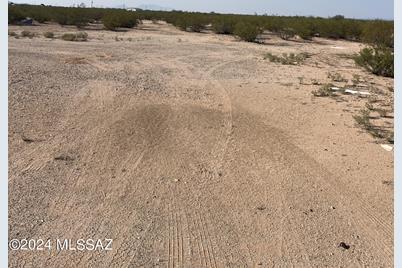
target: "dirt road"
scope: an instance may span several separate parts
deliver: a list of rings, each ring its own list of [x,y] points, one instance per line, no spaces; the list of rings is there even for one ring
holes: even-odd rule
[[[380,147],[371,136],[355,127],[352,115],[364,105],[361,99],[351,96],[342,102],[329,98],[314,98],[310,92],[318,86],[299,83],[298,77],[325,82],[329,71],[337,71],[348,77],[359,73],[379,88],[386,88],[393,80],[371,76],[355,67],[352,60],[338,55],[355,53],[361,46],[357,43],[322,40],[313,43],[287,42],[270,37],[265,45],[237,42],[233,37],[181,32],[170,26],[145,23],[138,29],[125,32],[89,31],[89,42],[70,42],[42,38],[9,38],[9,229],[9,239],[113,239],[113,249],[109,251],[9,251],[10,267],[309,267],[393,267],[393,155]],[[303,52],[314,55],[300,66],[279,65],[263,59],[264,53]],[[53,25],[14,28],[15,32],[27,28],[38,33],[53,30],[56,34],[72,30]]]

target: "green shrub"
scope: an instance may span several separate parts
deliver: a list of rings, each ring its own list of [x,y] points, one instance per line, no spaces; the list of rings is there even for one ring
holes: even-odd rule
[[[24,31],[21,32],[21,36],[24,37],[33,38],[35,35],[36,34],[29,31],[24,30]]]
[[[75,33],[66,33],[62,35],[61,39],[67,41],[87,41],[88,34],[84,32],[79,32]]]
[[[45,38],[48,38],[53,39],[54,37],[54,33],[52,32],[46,32],[43,34]]]
[[[220,34],[233,34],[235,26],[235,22],[233,20],[225,18],[221,18],[216,20],[212,23],[212,29],[215,33]]]
[[[13,24],[17,23],[26,18],[26,15],[17,7],[19,6],[9,5],[8,6],[8,24]]]
[[[394,46],[394,30],[393,23],[379,20],[377,20],[368,23],[364,28],[362,32],[362,41],[369,44],[373,46],[383,46],[391,48],[395,47]]]
[[[174,25],[180,29],[184,31],[199,32],[200,32],[205,29],[205,26],[207,23],[206,19],[201,16],[197,15],[185,15],[187,16],[182,16],[178,17],[178,19],[174,21]]]
[[[249,42],[254,42],[259,34],[261,33],[261,31],[257,26],[250,23],[240,22],[235,25],[234,34],[239,37],[243,40]]]
[[[389,48],[385,47],[367,47],[362,49],[359,53],[355,58],[356,64],[363,67],[374,74],[387,77],[394,77],[394,55],[393,51]]]
[[[125,12],[114,12],[116,13],[111,13],[104,16],[102,19],[103,24],[106,29],[111,30],[115,30],[118,28],[132,28],[137,25],[138,25],[138,21],[136,17],[131,13],[130,14]]]
[[[265,59],[269,59],[270,61],[271,62],[280,63],[284,65],[299,65],[305,61],[306,59],[310,57],[311,56],[307,53],[301,53],[297,54],[293,53],[286,54],[288,53],[283,53],[282,56],[277,56],[270,53],[267,53],[264,58]]]
[[[303,22],[295,23],[292,27],[294,30],[294,34],[297,35],[304,40],[312,40],[313,36],[314,37],[315,32],[314,25],[310,22],[307,21]]]
[[[296,33],[294,29],[290,28],[285,28],[281,30],[280,29],[279,34],[280,38],[284,40],[289,40],[289,39],[294,37]]]
[[[329,72],[328,74],[327,72],[327,77],[331,79],[334,82],[348,82],[348,79],[344,78],[341,74],[336,72],[337,73],[333,73]]]
[[[312,91],[312,94],[317,97],[331,97],[335,95],[331,88],[334,86],[331,84],[326,84],[322,86],[317,90]]]

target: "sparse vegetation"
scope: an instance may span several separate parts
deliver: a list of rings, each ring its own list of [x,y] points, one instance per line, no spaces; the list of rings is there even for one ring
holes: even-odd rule
[[[359,126],[365,130],[374,137],[376,138],[385,139],[388,141],[393,143],[393,133],[392,136],[392,140],[390,137],[390,133],[388,133],[380,128],[371,123],[370,118],[370,110],[366,108],[360,110],[359,114],[354,116],[355,121],[358,125]]]
[[[370,115],[371,111],[376,112],[382,117],[387,117],[387,115],[388,111],[384,109],[380,108],[374,108],[372,104],[366,104],[366,106],[364,109],[360,110],[359,114],[354,116],[354,118],[358,126],[365,130],[375,138],[383,139],[390,143],[394,143],[394,133],[393,131],[389,131],[381,127],[375,125],[369,120],[371,119]]]
[[[250,23],[240,22],[236,24],[234,30],[234,34],[239,37],[243,40],[248,42],[252,42],[256,41],[257,36],[261,33],[261,31],[257,26]]]
[[[62,35],[61,39],[67,41],[87,41],[88,34],[85,32],[78,32],[74,33],[66,33]]]
[[[35,33],[25,30],[21,32],[21,37],[25,37],[32,38],[35,36]]]
[[[312,91],[312,94],[317,97],[329,97],[334,96],[334,93],[331,88],[333,87],[333,84],[324,84],[317,90]]]
[[[113,31],[119,28],[132,28],[138,25],[138,20],[136,16],[129,12],[125,12],[121,11],[123,12],[114,12],[104,16],[102,19],[103,24],[105,28],[109,30],[113,30]]]
[[[244,15],[173,11],[161,11],[139,10],[132,12],[118,9],[88,8],[78,8],[28,5],[24,4],[9,4],[9,24],[18,23],[23,19],[29,17],[39,22],[53,21],[63,25],[74,25],[78,27],[84,27],[91,22],[102,21],[107,29],[114,30],[121,27],[133,27],[142,20],[151,20],[155,22],[161,19],[183,30],[197,32],[203,31],[210,23],[214,32],[222,34],[234,34],[247,41],[255,41],[256,36],[263,30],[267,30],[277,34],[282,38],[287,40],[296,36],[309,41],[315,36],[327,38],[343,39],[357,41],[363,41],[369,44],[380,44],[386,47],[393,47],[393,21],[376,20],[375,21],[350,19],[340,15],[330,18],[308,17],[300,17]]]
[[[353,78],[351,80],[353,84],[353,86],[354,86],[356,87],[361,81],[362,83],[360,75],[356,74],[353,74]]]
[[[53,39],[54,37],[54,33],[52,32],[46,32],[43,34],[45,38]]]
[[[233,34],[234,32],[235,26],[235,22],[233,19],[227,18],[218,18],[220,19],[216,19],[212,24],[212,28],[215,33],[220,34]]]
[[[334,82],[348,82],[348,80],[343,77],[340,73],[333,73],[329,72],[326,76]]]
[[[375,20],[366,24],[362,32],[362,41],[368,44],[368,47],[362,49],[355,59],[356,64],[363,67],[374,74],[387,77],[394,77],[394,32],[393,23],[379,20]]]
[[[362,126],[364,129],[368,129],[371,127],[370,120],[370,110],[366,108],[361,110],[360,110],[359,114],[354,116],[354,118],[358,125]]]
[[[291,28],[285,28],[279,31],[279,33],[280,38],[282,38],[284,40],[288,40],[292,38],[296,35],[296,32]]]
[[[13,31],[8,31],[8,36],[13,36],[13,37],[17,36],[17,33]]]
[[[297,54],[293,53],[283,53],[282,56],[273,55],[272,53],[267,53],[264,58],[270,60],[270,62],[280,63],[286,65],[299,65],[303,63],[306,59],[310,57],[311,56],[307,53],[301,53]]]
[[[363,67],[374,74],[387,77],[394,77],[394,52],[389,48],[382,46],[383,47],[378,46],[374,47],[367,47],[361,50],[359,54],[355,59],[356,64]]]

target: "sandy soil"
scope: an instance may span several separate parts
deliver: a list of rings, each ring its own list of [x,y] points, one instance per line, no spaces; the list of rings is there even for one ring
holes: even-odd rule
[[[358,68],[349,57],[363,46],[357,43],[319,39],[309,43],[286,41],[267,35],[264,45],[240,42],[229,36],[220,36],[207,33],[185,33],[165,24],[144,23],[137,29],[114,33],[101,30],[86,30],[90,37],[86,43],[46,39],[38,33],[53,31],[58,35],[75,29],[53,25],[25,27],[10,26],[11,31],[29,30],[39,34],[35,39],[9,37],[9,237],[21,239],[113,239],[113,251],[9,251],[9,267],[293,267],[393,267],[393,153],[383,149],[377,140],[356,126],[353,117],[366,103],[367,99],[346,95],[339,98],[316,98],[310,92],[321,87],[310,82],[329,83],[328,72],[338,72],[350,80],[354,74],[359,74],[382,105],[392,105],[392,80],[371,75]],[[313,55],[300,66],[283,65],[263,59],[268,52],[278,55],[284,52],[307,52]],[[392,126],[392,118],[383,124]],[[343,242],[349,249],[339,246]]]

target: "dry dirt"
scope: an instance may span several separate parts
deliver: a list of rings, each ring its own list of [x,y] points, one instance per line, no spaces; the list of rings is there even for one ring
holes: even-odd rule
[[[350,80],[354,74],[360,75],[374,95],[391,105],[393,80],[374,76],[357,67],[347,56],[357,52],[363,46],[357,43],[319,39],[309,43],[281,40],[267,34],[265,44],[242,43],[229,36],[220,36],[208,33],[185,33],[165,24],[144,23],[137,29],[121,32],[87,29],[88,42],[71,42],[41,37],[42,32],[53,31],[58,36],[76,29],[57,25],[25,26],[9,26],[18,33],[25,29],[39,34],[34,39],[9,37],[9,237],[21,239],[113,239],[113,251],[9,251],[10,267],[308,267],[393,267],[393,153],[383,149],[377,140],[356,126],[353,118],[368,100],[347,95],[338,98],[316,98],[310,92],[320,87],[310,82],[328,83],[327,72],[338,72]],[[263,58],[268,51],[277,55],[286,52],[307,52],[313,55],[299,66],[277,64]]]

